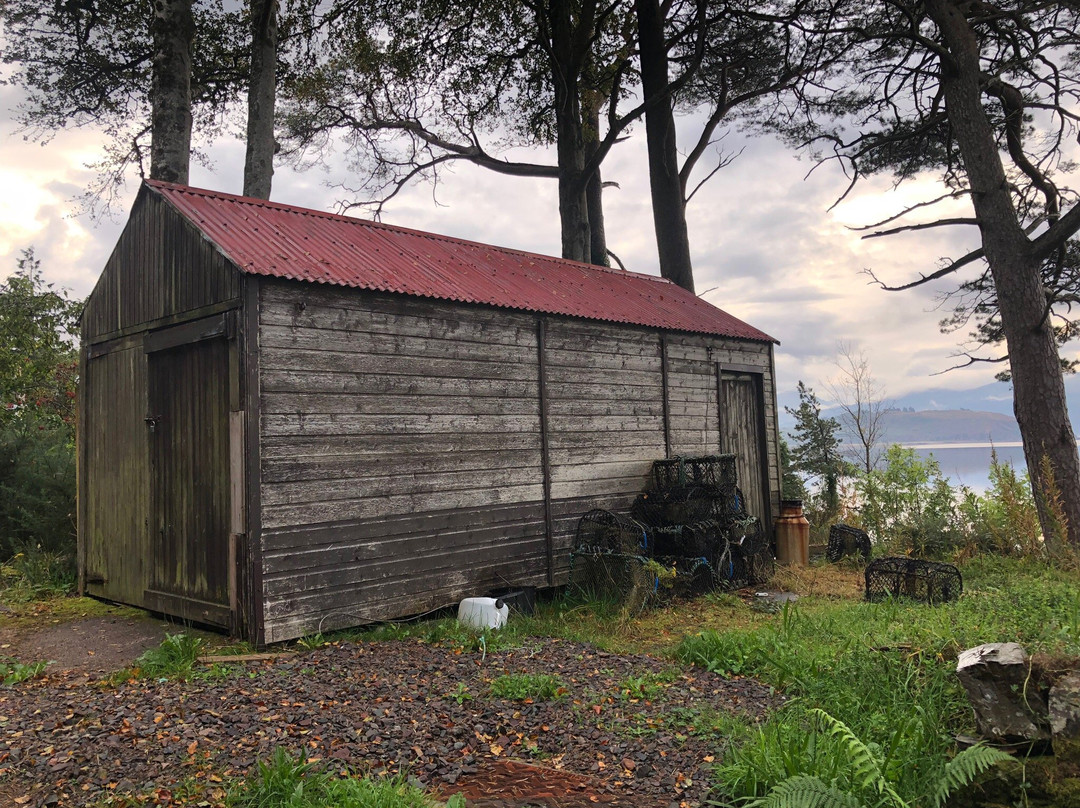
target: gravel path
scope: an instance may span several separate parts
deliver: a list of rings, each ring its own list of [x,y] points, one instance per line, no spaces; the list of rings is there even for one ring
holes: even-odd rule
[[[411,641],[335,645],[297,656],[236,666],[226,678],[188,682],[130,682],[116,688],[65,673],[0,691],[0,794],[13,794],[17,805],[87,805],[111,794],[134,792],[166,805],[180,782],[192,778],[214,786],[220,778],[240,776],[278,747],[307,749],[309,756],[373,772],[404,770],[427,786],[448,794],[483,775],[493,760],[516,759],[595,778],[600,793],[618,796],[618,804],[698,805],[707,792],[707,769],[720,753],[723,739],[701,730],[701,718],[717,711],[740,712],[756,718],[778,701],[763,685],[748,679],[730,680],[692,668],[677,668],[653,657],[610,654],[584,644],[539,639],[534,646],[486,654],[460,653]],[[488,683],[503,673],[557,673],[569,692],[556,702],[524,703],[491,698]],[[651,699],[631,698],[628,687],[648,682]]]

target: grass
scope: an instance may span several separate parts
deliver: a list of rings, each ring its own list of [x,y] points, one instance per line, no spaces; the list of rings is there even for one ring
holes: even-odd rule
[[[518,701],[550,701],[563,697],[568,691],[561,677],[549,674],[522,674],[501,675],[490,682],[490,692],[492,697]]]
[[[932,607],[903,602],[863,603],[861,570],[852,565],[781,568],[770,587],[799,592],[800,600],[774,614],[755,611],[753,593],[716,593],[688,602],[679,602],[625,619],[616,605],[601,602],[581,603],[562,596],[539,603],[533,616],[514,615],[505,629],[478,633],[459,626],[450,616],[305,638],[301,649],[348,640],[417,640],[479,655],[529,645],[551,637],[591,644],[612,652],[649,652],[730,676],[754,676],[787,695],[789,704],[758,727],[741,718],[671,705],[661,716],[637,715],[623,731],[632,738],[663,732],[714,739],[725,768],[719,771],[720,799],[737,805],[741,799],[759,797],[779,782],[811,772],[828,777],[844,746],[829,740],[830,728],[841,727],[873,753],[890,788],[918,803],[954,751],[953,735],[971,731],[971,713],[954,675],[955,659],[960,650],[986,642],[1018,640],[1031,652],[1061,657],[1080,657],[1080,583],[1075,576],[1034,560],[981,556],[963,564],[965,592],[959,602]],[[137,662],[137,675],[158,678],[224,677],[233,674],[232,666],[194,672],[193,665],[203,646],[194,636],[175,635]],[[560,679],[542,674],[516,674],[495,679],[486,693],[461,684],[446,696],[460,702],[488,697],[536,701],[562,697],[567,690]],[[52,598],[35,603],[17,603],[4,619],[33,625],[75,617],[124,612],[89,599]],[[672,671],[628,675],[600,698],[628,703],[659,699]],[[242,644],[232,649],[241,654],[252,650]]]
[[[185,633],[167,635],[160,645],[143,653],[135,662],[132,668],[120,671],[112,677],[114,682],[122,682],[131,678],[187,680],[193,678],[198,657],[204,653],[206,644],[204,638]],[[231,672],[231,666],[217,666],[201,673],[212,678],[222,678]]]
[[[8,604],[25,604],[65,596],[73,591],[76,583],[74,558],[68,554],[51,552],[34,547],[27,547],[0,565],[0,600]]]
[[[971,730],[971,712],[955,674],[955,659],[960,650],[987,642],[1016,640],[1033,653],[1080,656],[1080,585],[1075,577],[1034,561],[981,558],[964,565],[965,595],[957,602],[933,607],[895,601],[873,604],[833,595],[844,576],[825,567],[797,572],[815,593],[784,609],[766,623],[729,630],[705,630],[685,639],[674,651],[678,659],[726,675],[752,675],[783,691],[791,701],[736,748],[718,776],[728,803],[758,798],[787,778],[818,773],[824,781],[841,776],[837,761],[851,750],[831,742],[814,710],[820,708],[881,758],[882,773],[906,802],[925,805],[954,747],[954,733]]]
[[[347,772],[343,778],[306,760],[303,754],[298,757],[279,747],[270,760],[258,762],[254,775],[230,788],[226,802],[227,808],[434,808],[438,803],[426,792],[412,785],[402,776],[385,778],[355,777]],[[464,808],[464,801],[458,796],[446,803],[447,808]]]
[[[671,683],[679,677],[679,672],[673,668],[661,673],[646,672],[636,676],[629,676],[619,684],[619,698],[634,701],[651,701],[657,699]]]

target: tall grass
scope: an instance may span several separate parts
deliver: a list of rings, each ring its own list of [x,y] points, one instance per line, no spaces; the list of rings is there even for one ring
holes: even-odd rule
[[[0,564],[0,599],[9,603],[23,603],[68,595],[74,590],[76,579],[74,557],[71,553],[47,550],[35,545],[25,545],[6,561]]]
[[[205,643],[202,638],[183,633],[167,636],[158,647],[145,652],[135,661],[135,671],[140,677],[151,678],[190,679],[198,658],[203,651]]]

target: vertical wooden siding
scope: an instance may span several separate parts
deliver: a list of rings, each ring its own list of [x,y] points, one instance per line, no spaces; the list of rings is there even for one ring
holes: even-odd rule
[[[712,354],[721,369],[735,367],[760,374],[765,435],[765,461],[767,468],[766,474],[768,479],[770,514],[754,514],[761,516],[767,523],[766,527],[771,530],[771,523],[779,514],[780,488],[779,435],[777,423],[775,383],[772,353],[772,346],[768,344],[745,342],[712,341]]]
[[[80,386],[79,456],[79,543],[88,594],[135,605],[146,605],[144,592],[150,585],[152,502],[152,472],[144,417],[148,416],[147,361],[143,338],[157,328],[176,324],[238,306],[241,274],[201,235],[154,192],[143,187],[122,234],[86,304],[82,322],[82,340],[89,356]]]
[[[238,299],[240,275],[220,253],[156,193],[144,187],[140,193],[124,231],[87,302],[83,316],[83,340],[89,342],[135,329],[157,321],[173,319],[188,312],[199,312],[212,305]]]
[[[142,604],[144,591],[148,583],[148,558],[150,553],[147,525],[150,513],[150,463],[144,418],[146,414],[146,360],[140,339],[134,344],[88,360],[80,388],[85,416],[79,425],[80,477],[80,543],[85,559],[86,589],[89,594],[129,604]]]
[[[226,627],[230,626],[229,555],[230,480],[229,411],[230,385],[228,340],[222,336],[155,352],[149,355],[149,401],[156,428],[149,437],[153,470],[153,507],[155,518],[150,522],[151,566],[149,587],[167,611],[181,611],[181,616]]]
[[[546,569],[538,393],[537,329],[534,317],[419,299],[268,281],[262,285],[260,322],[262,534],[266,642],[418,611],[508,583],[544,585]]]

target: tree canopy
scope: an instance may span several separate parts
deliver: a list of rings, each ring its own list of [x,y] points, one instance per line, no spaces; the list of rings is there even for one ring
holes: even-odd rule
[[[77,360],[77,330],[82,304],[43,280],[40,264],[32,249],[26,249],[18,260],[16,270],[0,286],[0,373],[0,425],[28,411],[50,415],[68,422],[73,421]]]
[[[1071,304],[1076,289],[1063,289],[1068,273],[1069,240],[1080,230],[1080,211],[1075,192],[1065,184],[1073,166],[1064,147],[1077,132],[1080,89],[1080,8],[1076,4],[1015,0],[992,2],[960,0],[892,0],[870,3],[853,0],[791,0],[789,8],[810,35],[831,41],[841,55],[830,74],[799,86],[791,115],[767,123],[823,160],[837,159],[848,172],[852,186],[864,175],[889,172],[898,183],[937,171],[945,191],[868,227],[870,238],[947,227],[967,228],[978,235],[979,247],[905,283],[881,285],[896,291],[955,276],[962,291],[966,282],[961,270],[979,269],[983,304],[994,306],[987,322],[1004,339],[1014,391],[1014,406],[1046,536],[1055,532],[1049,493],[1056,489],[1070,492],[1063,505],[1071,543],[1080,545],[1080,492],[1080,460],[1067,411],[1057,343],[1066,332],[1054,331],[1054,315]],[[966,202],[971,208],[961,216],[952,209],[935,219],[925,220],[940,204]]]

